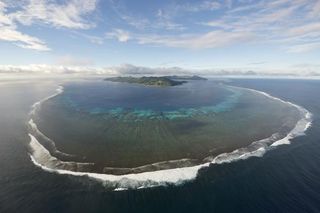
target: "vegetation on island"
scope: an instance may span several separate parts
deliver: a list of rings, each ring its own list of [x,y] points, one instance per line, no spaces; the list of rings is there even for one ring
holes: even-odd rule
[[[128,76],[130,77],[112,77],[104,79],[104,80],[108,81],[117,82],[131,83],[140,84],[148,86],[157,86],[161,87],[174,86],[180,85],[187,82],[186,80],[207,80],[207,79],[197,76],[168,76],[156,77],[152,76],[148,77],[145,76],[141,77],[134,77]]]
[[[173,80],[169,78],[165,77],[147,77],[143,76],[145,77],[115,77],[107,78],[104,80],[115,82],[119,82],[132,83],[141,84],[149,86],[159,86],[161,87],[172,86],[180,85],[187,82],[185,81],[179,81]]]

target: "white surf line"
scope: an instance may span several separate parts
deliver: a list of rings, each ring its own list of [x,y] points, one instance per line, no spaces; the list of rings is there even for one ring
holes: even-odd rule
[[[34,115],[36,112],[40,107],[42,103],[62,93],[64,92],[62,91],[64,91],[62,86],[59,85],[54,94],[47,97],[33,104],[31,108],[32,108],[31,113],[30,111],[29,115]]]
[[[305,116],[299,120],[294,128],[283,138],[274,142],[270,146],[268,143],[272,138],[276,137],[275,135],[259,141],[255,141],[247,147],[241,148],[229,153],[223,153],[215,157],[211,162],[189,167],[177,168],[156,171],[122,175],[115,175],[95,173],[85,172],[76,172],[62,169],[50,168],[44,163],[39,162],[34,154],[30,154],[30,158],[35,165],[46,171],[61,174],[79,176],[84,176],[95,179],[104,183],[105,185],[116,189],[113,190],[139,189],[148,187],[163,186],[170,184],[178,185],[188,181],[193,180],[197,177],[198,171],[202,168],[208,167],[211,164],[217,164],[228,163],[243,159],[246,159],[253,156],[261,157],[271,148],[282,144],[286,144],[290,143],[290,139],[304,134],[304,133],[311,125],[312,119],[312,115],[309,111],[302,107],[297,105],[272,96],[267,93],[252,89],[242,88],[259,93],[267,97],[296,107]],[[29,135],[34,144],[38,143],[32,135]]]
[[[37,102],[32,105],[30,113],[29,112],[30,119],[28,122],[29,127],[38,134],[47,140],[51,145],[56,153],[66,156],[70,157],[74,157],[74,155],[62,152],[57,149],[55,143],[38,129],[37,125],[35,123],[32,118],[36,113],[36,111],[40,109],[42,103],[63,93],[64,89],[61,85],[59,85],[54,94],[44,98]]]
[[[252,89],[247,89],[261,94],[271,99],[277,100],[292,106],[298,109],[300,113],[304,115],[304,117],[299,120],[295,126],[289,133],[287,136],[273,143],[271,146],[277,146],[285,144],[290,144],[290,139],[292,139],[298,136],[304,135],[306,130],[312,125],[312,113],[303,107],[288,101],[285,101],[279,98],[272,96],[269,94],[268,93]]]
[[[33,120],[34,119],[30,119],[28,123],[29,126],[32,131],[32,135],[36,137],[39,136],[46,141],[52,146],[49,148],[53,150],[51,151],[62,156],[69,157],[69,158],[76,157],[76,155],[65,153],[58,150],[53,140],[52,140],[40,131],[37,126]]]
[[[40,164],[52,169],[67,169],[71,170],[80,171],[85,169],[90,166],[95,165],[92,163],[82,163],[70,161],[62,161],[51,155],[49,151],[31,134],[29,134],[30,140],[29,144],[29,148],[33,158],[34,159]]]

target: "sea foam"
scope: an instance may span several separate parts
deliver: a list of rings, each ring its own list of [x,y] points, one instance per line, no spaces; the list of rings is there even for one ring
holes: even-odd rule
[[[29,130],[34,136],[39,137],[40,137],[47,142],[47,143],[50,148],[50,150],[58,156],[61,156],[67,158],[74,158],[75,156],[76,155],[69,154],[59,151],[56,147],[55,143],[48,137],[41,132],[38,128],[36,124],[32,118],[29,119],[28,124]],[[58,86],[55,93],[37,102],[32,105],[30,113],[29,112],[30,117],[35,116],[36,112],[36,111],[40,109],[42,103],[48,100],[57,96],[62,93],[63,93],[63,88],[62,86]]]

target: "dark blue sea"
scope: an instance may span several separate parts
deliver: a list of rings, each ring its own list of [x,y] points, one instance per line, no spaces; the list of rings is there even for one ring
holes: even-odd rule
[[[195,180],[187,182],[178,186],[170,185],[139,189],[131,189],[120,191],[109,190],[102,184],[87,177],[79,177],[48,172],[36,166],[30,159],[28,148],[29,139],[27,127],[31,109],[33,104],[42,99],[51,95],[57,86],[57,81],[50,80],[0,82],[0,193],[0,212],[320,212],[320,124],[319,120],[320,110],[320,80],[266,79],[230,79],[229,85],[255,89],[301,106],[313,114],[312,126],[305,132],[306,135],[297,137],[291,140],[291,144],[278,146],[268,151],[262,156],[250,158],[229,163],[213,164],[200,170]]]

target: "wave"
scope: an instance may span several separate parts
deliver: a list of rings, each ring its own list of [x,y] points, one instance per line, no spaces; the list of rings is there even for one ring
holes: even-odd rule
[[[55,143],[49,138],[40,131],[37,126],[34,122],[33,119],[30,119],[28,123],[30,133],[35,137],[37,138],[41,138],[44,142],[46,145],[47,149],[49,149],[52,154],[59,158],[70,159],[76,158],[78,156],[70,154],[69,154],[59,151],[56,147]]]
[[[45,165],[48,169],[67,169],[71,171],[86,171],[89,167],[93,165],[93,163],[83,163],[68,161],[62,161],[51,155],[49,151],[43,146],[42,146],[36,138],[31,134],[29,134],[30,139],[29,146],[29,150],[32,157],[34,161],[41,165]]]
[[[30,118],[30,119],[28,122],[28,128],[31,133],[33,136],[41,138],[45,142],[47,149],[49,149],[51,153],[58,157],[60,157],[66,159],[70,158],[74,158],[77,156],[70,154],[69,154],[62,152],[57,149],[55,144],[54,141],[53,141],[41,132],[38,128],[36,124],[32,118]],[[32,105],[30,113],[29,112],[30,117],[35,116],[37,110],[38,111],[40,108],[42,103],[48,100],[57,96],[62,93],[64,91],[62,86],[58,86],[55,93],[37,102]]]
[[[59,85],[54,94],[47,97],[33,104],[31,108],[32,109],[29,114],[30,116],[35,115],[36,111],[40,109],[41,104],[46,101],[57,96],[62,93],[64,92],[62,91],[64,91],[62,86]]]
[[[91,172],[82,172],[94,165],[91,163],[68,162],[62,161],[52,156],[48,150],[43,146],[39,142],[32,134],[29,134],[30,140],[30,158],[35,165],[46,171],[56,173],[77,176],[85,176],[100,181],[108,188],[112,188],[116,191],[131,189],[139,189],[149,187],[172,185],[179,185],[187,181],[194,180],[197,176],[200,169],[208,167],[212,164],[217,164],[230,163],[235,161],[242,160],[252,157],[261,157],[269,150],[279,145],[290,144],[290,140],[298,136],[304,135],[306,130],[312,125],[312,114],[307,110],[300,106],[273,96],[264,92],[252,89],[244,88],[250,91],[263,95],[271,99],[276,100],[294,107],[298,109],[301,116],[301,118],[290,132],[286,134],[276,133],[269,137],[258,141],[255,141],[248,146],[243,148],[240,148],[228,153],[222,153],[215,157],[209,157],[205,159],[205,163],[198,165],[188,167],[176,168],[120,175],[95,173]],[[56,94],[53,95],[34,104],[32,109],[31,114],[35,114],[36,108],[39,108],[42,102],[51,98],[63,92],[63,88],[59,87]]]
[[[288,101],[285,101],[281,99],[270,95],[270,94],[260,91],[252,89],[247,89],[258,93],[259,93],[271,99],[272,99],[285,103],[294,107],[298,109],[300,113],[302,118],[298,121],[294,128],[283,138],[279,140],[278,140],[271,145],[273,147],[285,144],[290,144],[290,140],[296,137],[300,136],[305,135],[305,131],[312,125],[312,113],[310,112],[306,109],[301,106],[298,105]]]

